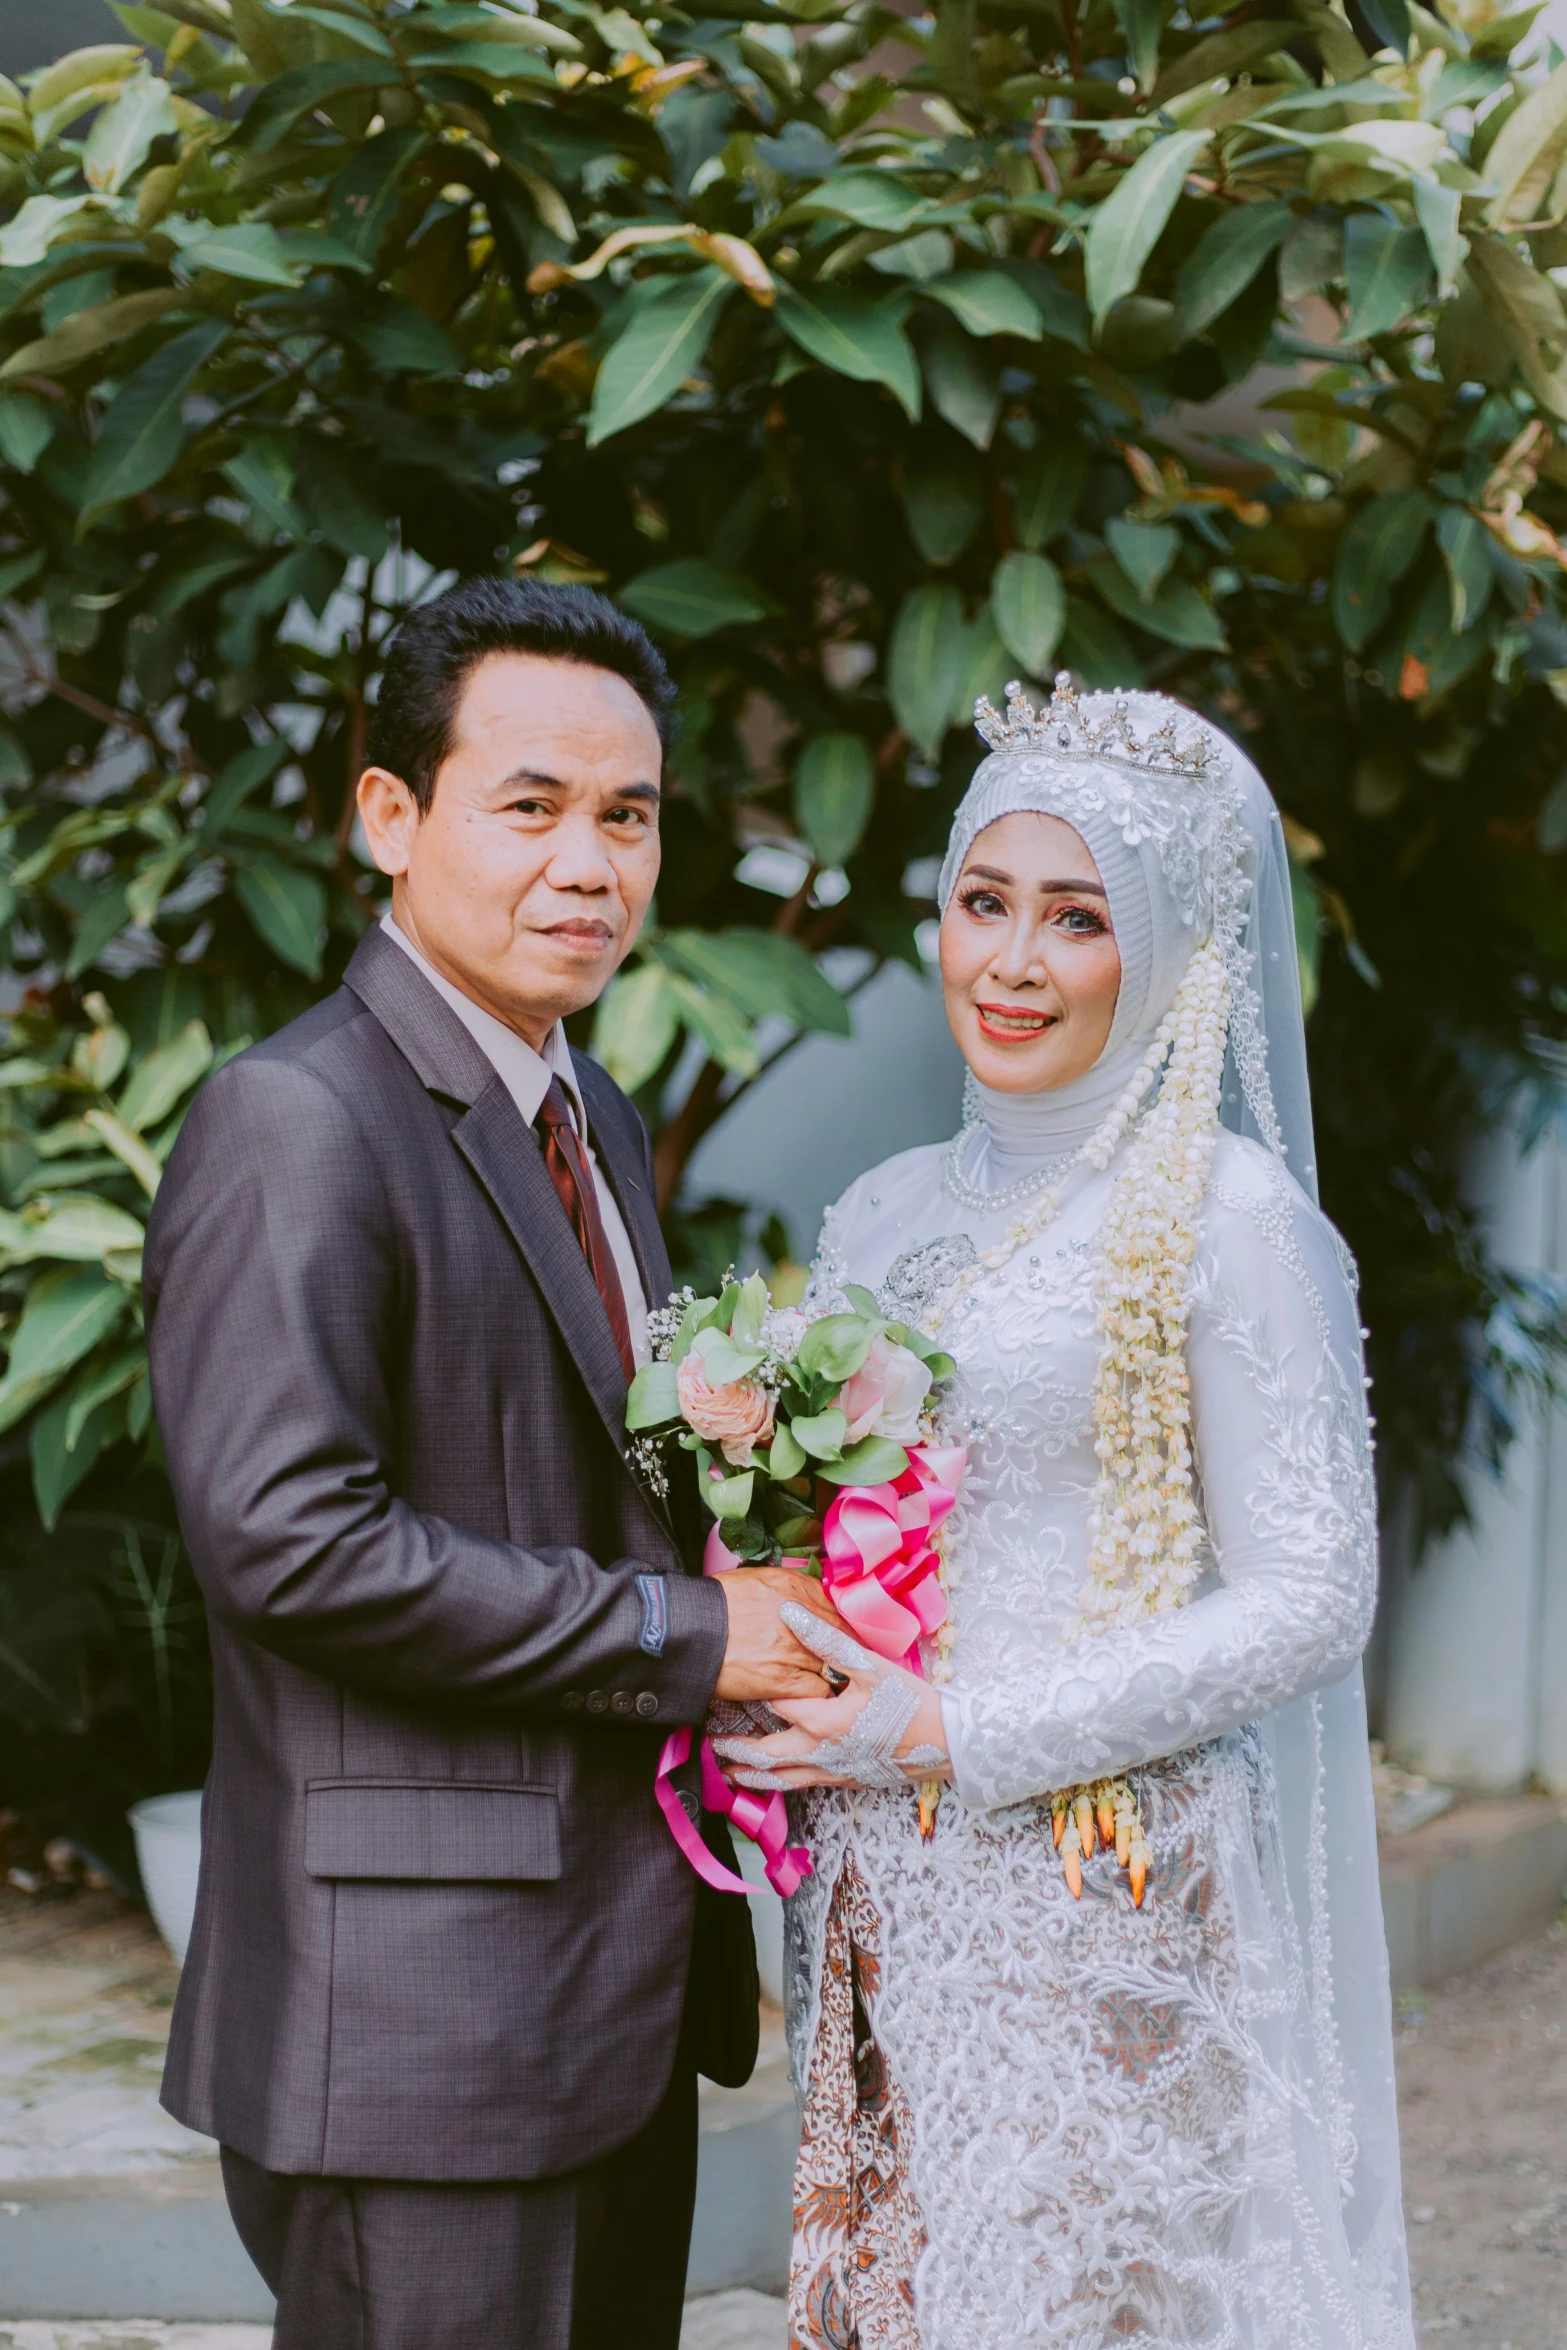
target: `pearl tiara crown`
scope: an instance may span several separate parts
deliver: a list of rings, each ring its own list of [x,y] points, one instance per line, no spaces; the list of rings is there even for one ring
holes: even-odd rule
[[[1057,673],[1050,704],[1036,711],[1017,681],[1008,682],[1005,716],[984,696],[975,704],[975,728],[995,753],[1032,754],[1104,764],[1203,785],[1219,782],[1225,768],[1207,732],[1198,726],[1183,744],[1173,715],[1141,738],[1135,733],[1128,701],[1118,696],[1105,716],[1097,722],[1084,710],[1067,671]]]

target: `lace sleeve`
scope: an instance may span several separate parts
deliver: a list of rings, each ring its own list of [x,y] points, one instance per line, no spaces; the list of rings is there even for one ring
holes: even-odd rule
[[[1217,1164],[1193,1281],[1189,1354],[1196,1462],[1218,1574],[1185,1608],[1030,1659],[982,1687],[964,1687],[960,1673],[942,1694],[957,1787],[965,1802],[988,1810],[1180,1751],[1341,1677],[1369,1637],[1376,1573],[1375,1499],[1356,1307],[1325,1222],[1256,1146],[1234,1143]]]

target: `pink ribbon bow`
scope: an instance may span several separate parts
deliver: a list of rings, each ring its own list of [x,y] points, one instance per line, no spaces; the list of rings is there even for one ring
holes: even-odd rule
[[[731,1786],[722,1774],[709,1739],[703,1739],[700,1754],[702,1797],[705,1807],[726,1817],[761,1848],[767,1881],[785,1899],[796,1891],[813,1866],[807,1849],[788,1845],[787,1809],[781,1791],[764,1796]],[[660,1757],[655,1785],[656,1797],[679,1847],[705,1882],[721,1891],[751,1896],[760,1890],[726,1867],[710,1852],[672,1784],[672,1773],[689,1757],[693,1733],[683,1727],[667,1736]]]
[[[946,1619],[947,1605],[938,1580],[939,1560],[933,1544],[933,1534],[954,1506],[966,1468],[966,1448],[910,1447],[908,1468],[890,1483],[842,1488],[825,1513],[823,1583],[838,1611],[867,1648],[920,1674],[919,1640],[934,1633]]]

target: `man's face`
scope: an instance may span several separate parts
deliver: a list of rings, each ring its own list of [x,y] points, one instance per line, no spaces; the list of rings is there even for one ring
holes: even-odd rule
[[[430,810],[421,818],[404,783],[385,769],[366,769],[357,790],[361,815],[375,863],[392,877],[396,922],[436,969],[537,1047],[556,1020],[595,1001],[634,943],[656,886],[660,861],[658,818],[661,745],[652,715],[628,681],[604,669],[526,654],[489,654],[469,673],[456,714],[452,750],[439,769]]]

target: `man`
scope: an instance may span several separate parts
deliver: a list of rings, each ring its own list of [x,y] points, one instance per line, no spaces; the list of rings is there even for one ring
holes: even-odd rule
[[[279,2300],[276,2350],[675,2350],[694,2188],[696,2069],[738,2083],[755,2061],[756,1981],[745,1900],[701,1886],[655,1805],[655,1768],[667,1733],[702,1721],[710,1699],[823,1694],[817,1665],[778,1620],[786,1597],[821,1606],[816,1585],[783,1571],[701,1579],[693,1528],[632,1475],[622,1425],[627,1384],[670,1285],[643,1125],[604,1072],[567,1048],[560,1021],[594,1001],[634,943],[658,878],[658,788],[672,688],[645,634],[585,591],[474,579],[411,614],[391,648],[358,797],[365,833],[393,895],[331,999],[223,1069],[200,1095],[170,1161],[151,1222],[146,1285],[154,1391],[186,1539],[211,1609],[216,1721],[195,1929],[175,2014],[164,2100],[181,2120],[218,2138],[235,2223]]]

